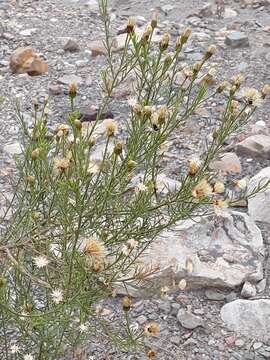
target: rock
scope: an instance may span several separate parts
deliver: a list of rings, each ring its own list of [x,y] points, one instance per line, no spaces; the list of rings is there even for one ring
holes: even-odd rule
[[[235,344],[237,347],[243,347],[245,343],[246,342],[242,339],[236,339]]]
[[[209,167],[213,170],[220,171],[225,174],[230,173],[241,173],[242,169],[241,164],[239,157],[234,153],[232,152],[229,152],[222,154],[219,160],[215,160],[211,163]]]
[[[80,48],[78,44],[75,40],[71,39],[69,39],[66,44],[65,44],[63,48],[65,52],[66,51],[71,52],[76,52],[80,50]]]
[[[178,311],[177,318],[181,325],[182,326],[187,329],[193,330],[194,329],[201,326],[202,327],[204,326],[204,322],[200,317],[196,316],[189,312],[183,309],[181,309]]]
[[[90,108],[81,108],[80,111],[81,117],[80,115],[80,120],[83,122],[88,122],[95,121],[97,117],[98,113],[98,109],[93,107],[88,107]],[[100,114],[100,120],[107,119],[113,119],[114,117],[113,113],[109,110],[107,111],[105,111]]]
[[[217,301],[221,301],[225,300],[226,296],[225,294],[217,290],[209,289],[208,288],[205,292],[205,294],[207,298],[207,299]]]
[[[5,145],[4,147],[4,151],[11,155],[11,156],[16,155],[17,155],[21,154],[22,150],[21,152],[21,146],[19,142],[13,142],[15,143]]]
[[[212,17],[214,14],[214,12],[212,8],[212,3],[208,3],[204,5],[202,9],[201,8],[198,15],[201,17]]]
[[[60,95],[62,93],[62,89],[60,85],[58,84],[50,84],[49,87],[49,92],[54,95]]]
[[[265,278],[263,279],[259,282],[256,284],[256,286],[258,293],[260,293],[264,292],[264,291],[266,287],[266,280]]]
[[[137,321],[139,325],[142,325],[147,322],[147,318],[143,315],[140,315],[140,316],[136,318],[136,322]]]
[[[249,45],[249,41],[247,36],[245,33],[238,31],[232,31],[227,34],[226,33],[225,44],[233,48],[246,47],[250,46]]]
[[[248,199],[248,212],[252,219],[256,221],[264,222],[270,224],[270,186],[263,191],[259,192],[254,196]],[[268,167],[263,169],[256,175],[250,179],[248,186],[248,193],[252,192],[256,187],[261,186],[267,183],[270,179],[270,167]]]
[[[72,83],[81,84],[83,83],[83,79],[79,76],[72,74],[69,75],[67,74],[57,79],[58,83],[65,85],[70,85]]]
[[[21,73],[27,73],[31,76],[40,75],[45,73],[48,72],[48,65],[41,58],[36,55],[31,47],[20,47],[15,50],[12,54],[10,58],[10,67],[12,72],[20,74]]]
[[[256,287],[252,284],[250,282],[246,281],[243,286],[241,292],[241,296],[244,298],[250,298],[256,296]]]
[[[262,347],[263,344],[260,342],[255,342],[253,345],[254,350],[257,350]]]
[[[229,213],[225,213],[216,218],[211,215],[200,218],[179,221],[169,229],[162,231],[140,259],[145,268],[158,268],[157,272],[147,279],[146,283],[141,282],[138,289],[131,288],[133,296],[136,292],[138,296],[148,296],[151,292],[158,293],[160,288],[171,283],[173,277],[177,283],[184,278],[187,282],[187,289],[204,287],[227,288],[233,288],[239,286],[246,280],[257,282],[263,278],[262,264],[264,251],[263,241],[261,232],[250,217],[243,213],[233,211]],[[192,262],[192,270],[187,271],[187,262]]]
[[[270,136],[269,136],[262,134],[256,134],[258,135],[253,135],[248,137],[236,145],[236,150],[238,154],[250,156],[254,158],[259,158],[270,159]]]
[[[171,306],[171,314],[176,316],[180,308],[180,304],[178,303],[172,303]]]
[[[223,18],[225,19],[229,19],[237,16],[238,15],[237,11],[233,10],[232,8],[228,8],[226,7],[224,12],[223,14]]]
[[[95,41],[91,41],[91,44],[90,42],[89,47],[91,51],[92,57],[96,57],[100,55],[106,55],[107,53],[106,47],[104,46],[104,42],[101,40],[93,40]]]
[[[180,182],[175,180],[168,177],[164,174],[158,174],[157,176],[156,189],[158,193],[167,194],[170,192],[175,192],[180,189]],[[134,190],[138,184],[142,182],[143,175],[142,174],[138,174],[132,178],[128,187],[127,186],[127,190]]]
[[[174,336],[170,336],[170,341],[177,346],[179,346],[179,345],[181,341],[181,337],[176,335]]]
[[[159,304],[159,309],[166,314],[169,314],[171,311],[171,306],[170,302],[166,301]]]
[[[270,300],[265,299],[253,300],[247,300],[239,299],[224,305],[221,310],[221,317],[230,330],[240,333],[250,338],[254,338],[263,342],[270,340]]]

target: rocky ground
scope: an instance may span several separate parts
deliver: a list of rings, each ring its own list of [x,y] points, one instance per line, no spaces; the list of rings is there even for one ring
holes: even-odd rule
[[[195,275],[187,279],[191,289],[177,290],[170,292],[167,299],[156,297],[135,299],[132,311],[133,326],[142,326],[149,320],[158,321],[161,331],[153,343],[158,353],[157,359],[231,359],[270,359],[270,302],[269,297],[270,265],[268,257],[270,240],[269,225],[270,201],[268,192],[249,205],[249,212],[258,223],[263,235],[253,224],[250,229],[245,219],[242,227],[231,219],[221,225],[221,233],[218,244],[223,250],[219,258],[223,276],[212,268],[208,235],[199,231],[193,237],[193,241],[184,250],[196,260],[198,251],[200,263],[195,263]],[[50,97],[50,126],[62,121],[68,108],[67,86],[74,79],[78,84],[78,105],[89,117],[100,102],[98,73],[105,63],[104,56],[96,56],[96,40],[102,39],[102,29],[97,3],[93,0],[0,0],[0,95],[3,101],[0,107],[0,187],[7,197],[12,191],[8,179],[14,167],[13,156],[20,153],[20,140],[14,109],[14,102],[17,97],[25,111],[25,119],[31,124],[31,99],[35,97],[41,102],[47,93]],[[122,1],[114,0],[109,3],[114,34],[124,27],[128,16],[136,14],[140,26],[144,27],[154,10],[159,13],[159,30],[161,34],[167,29],[175,38],[186,25],[193,27],[193,36],[183,55],[183,61],[190,62],[198,60],[207,46],[213,43],[217,45],[218,52],[214,59],[218,79],[230,77],[241,72],[245,74],[247,85],[259,88],[270,81],[269,63],[270,59],[270,0],[259,0],[227,1],[223,10],[216,12],[216,5],[199,0],[168,1],[151,0]],[[242,134],[231,138],[224,148],[226,156],[214,164],[214,168],[226,171],[234,179],[254,176],[262,169],[270,166],[270,101],[266,100]],[[210,102],[194,116],[174,138],[167,153],[166,173],[173,177],[183,160],[203,150],[205,139],[217,122],[223,103]],[[9,62],[11,54],[20,46],[30,46],[38,56],[45,74],[39,76],[11,73]],[[144,359],[146,355],[125,353],[114,350],[101,338],[100,342],[92,343],[87,352],[88,359]],[[119,91],[109,110],[119,122],[126,117],[128,92]],[[121,312],[120,297],[105,304],[105,316],[114,322]],[[187,258],[179,257],[179,262],[184,263]],[[200,282],[203,287],[194,291]],[[232,236],[226,236],[226,228]],[[164,267],[171,259],[165,259]],[[269,176],[269,168],[264,174]],[[183,275],[179,269],[179,279]],[[235,257],[229,259],[233,252]]]

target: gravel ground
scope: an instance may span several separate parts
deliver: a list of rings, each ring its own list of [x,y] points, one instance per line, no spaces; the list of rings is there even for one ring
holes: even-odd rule
[[[52,85],[64,76],[74,74],[82,79],[79,85],[78,103],[80,107],[98,106],[100,100],[98,90],[99,80],[98,73],[105,63],[103,56],[92,58],[89,48],[90,41],[102,38],[102,28],[95,1],[65,0],[16,1],[0,0],[0,95],[5,99],[0,109],[0,189],[7,194],[11,192],[8,178],[14,166],[12,155],[18,151],[20,142],[14,109],[14,98],[20,98],[27,120],[31,121],[31,99],[35,97],[42,101]],[[269,64],[270,60],[270,2],[255,2],[244,9],[239,2],[228,0],[225,7],[237,11],[237,16],[229,18],[219,18],[215,15],[208,17],[197,17],[205,4],[203,0],[161,1],[156,0],[124,1],[113,0],[110,4],[113,28],[115,32],[123,27],[128,16],[139,15],[139,21],[143,26],[156,8],[160,13],[160,31],[169,30],[175,37],[183,26],[191,25],[198,34],[199,41],[192,41],[184,55],[186,62],[196,59],[203,50],[211,43],[217,44],[218,52],[214,60],[218,66],[217,78],[228,77],[243,72],[246,76],[246,84],[259,88],[270,80]],[[214,359],[218,360],[249,359],[270,359],[270,343],[264,343],[230,332],[221,321],[220,310],[224,303],[239,297],[239,289],[222,293],[224,297],[219,301],[207,299],[204,289],[196,291],[179,291],[171,294],[167,300],[154,298],[146,300],[136,299],[132,314],[133,321],[142,326],[146,321],[154,320],[159,323],[161,330],[154,343],[158,352],[157,359]],[[192,118],[174,138],[172,142],[177,150],[165,169],[173,177],[183,160],[203,148],[204,139],[217,122],[222,101],[218,103],[210,102]],[[20,46],[30,46],[45,59],[49,66],[49,73],[42,76],[32,77],[25,74],[12,75],[9,68],[9,58],[12,52]],[[104,339],[98,339],[96,343],[92,343],[87,351],[89,359],[101,360],[110,359],[145,359],[143,354],[122,353],[111,348]],[[59,95],[50,94],[50,126],[61,121],[68,108],[67,86],[63,85]],[[230,145],[247,135],[254,133],[254,124],[259,121],[265,121],[262,132],[266,134],[270,134],[270,103],[268,99],[254,116],[251,122],[244,130],[244,135],[229,140]],[[250,47],[232,49],[224,44],[223,32],[227,29],[239,29],[248,35]],[[201,319],[203,325],[193,330],[188,330],[181,326],[176,316],[178,308],[189,309]],[[256,159],[240,156],[243,172],[237,177],[251,176],[270,164],[270,160]],[[106,316],[114,322],[119,318],[121,310],[120,298],[104,303],[107,310]],[[111,104],[110,110],[119,121],[125,118],[127,107],[127,99],[121,98]],[[70,38],[74,39],[81,48],[77,53],[64,52],[63,47]],[[269,298],[270,265],[266,260],[265,271],[267,287],[260,297]],[[269,229],[264,225],[260,225],[263,232],[266,248],[266,259],[268,258],[270,240]]]

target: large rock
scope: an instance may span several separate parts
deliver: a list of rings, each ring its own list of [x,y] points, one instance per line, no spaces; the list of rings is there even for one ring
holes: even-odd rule
[[[265,135],[261,134],[256,134],[258,135],[253,135],[247,138],[241,142],[237,144],[236,149],[239,154],[247,155],[256,158],[261,158],[270,159],[270,136]]]
[[[47,63],[43,60],[36,54],[34,52],[32,48],[30,47],[20,47],[15,50],[12,54],[10,58],[10,67],[12,72],[15,73],[27,73],[31,76],[41,75],[47,72],[48,72],[48,67]]]
[[[146,283],[148,295],[152,288],[154,292],[162,287],[172,283],[173,278],[177,284],[183,277],[187,282],[187,288],[210,287],[233,288],[239,286],[247,280],[254,282],[260,281],[263,277],[262,263],[264,251],[262,235],[259,229],[248,215],[238,212],[233,212],[230,214],[224,214],[218,217],[210,216],[195,219],[195,222],[191,220],[179,221],[172,229],[163,231],[152,244],[143,256],[142,261],[146,268],[158,268],[158,270]],[[144,291],[143,284],[141,284],[140,293],[142,296]]]
[[[248,200],[248,211],[250,215],[255,221],[259,221],[264,222],[270,224],[270,185],[263,191],[259,192],[253,197]],[[261,170],[256,176],[252,177],[248,185],[248,193],[252,192],[256,187],[261,186],[265,184],[270,181],[270,166]]]
[[[209,166],[211,170],[219,171],[225,174],[230,173],[241,173],[242,167],[241,168],[241,163],[239,158],[235,153],[231,152],[227,152],[227,153],[222,154],[218,160],[215,160],[211,162]]]
[[[270,300],[262,299],[257,300],[237,300],[229,303],[223,306],[221,310],[221,318],[231,330],[261,341],[270,341]]]
[[[203,320],[199,317],[183,309],[181,309],[178,311],[177,318],[178,320],[183,327],[187,329],[192,330],[198,327],[203,327],[204,325],[204,324]]]
[[[233,48],[246,47],[250,46],[249,45],[249,41],[247,36],[245,33],[237,31],[230,31],[226,36],[225,40],[225,44]]]

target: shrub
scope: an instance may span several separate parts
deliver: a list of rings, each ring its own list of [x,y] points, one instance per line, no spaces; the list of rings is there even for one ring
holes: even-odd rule
[[[244,91],[242,103],[234,99],[244,79],[239,75],[229,82],[225,81],[217,86],[212,86],[214,74],[210,61],[216,50],[214,46],[208,47],[201,61],[189,66],[179,61],[181,52],[191,33],[191,29],[186,29],[177,39],[176,43],[172,44],[169,34],[165,33],[157,46],[151,41],[158,22],[155,16],[140,37],[136,32],[136,22],[131,18],[127,24],[125,45],[118,62],[114,60],[106,0],[101,0],[101,13],[105,27],[108,68],[102,72],[103,98],[95,121],[86,127],[82,122],[76,106],[77,84],[71,84],[69,91],[71,109],[66,122],[58,125],[52,134],[47,127],[49,101],[46,97],[44,104],[33,103],[34,121],[32,129],[28,128],[19,105],[17,110],[23,141],[23,154],[17,161],[17,176],[13,199],[6,211],[12,218],[2,220],[5,226],[1,234],[1,275],[0,282],[1,320],[1,341],[6,359],[13,353],[17,353],[17,358],[32,359],[59,359],[70,349],[78,353],[87,344],[90,336],[95,337],[101,332],[121,346],[142,346],[145,334],[155,335],[159,329],[153,322],[144,329],[136,331],[129,326],[129,310],[132,305],[129,297],[123,297],[123,314],[125,326],[115,324],[113,329],[102,315],[101,300],[114,296],[118,287],[131,282],[135,287],[157,269],[143,268],[140,256],[162,230],[182,219],[208,211],[218,210],[229,205],[233,199],[215,173],[209,171],[209,164],[218,154],[227,138],[245,125],[268,91],[266,86],[262,93],[254,89]],[[201,157],[192,159],[179,170],[179,188],[165,189],[158,181],[158,176],[162,170],[163,147],[170,138],[192,115],[196,109],[210,99],[219,96],[226,97],[226,107],[215,130],[207,144],[207,149]],[[107,107],[116,88],[125,81],[132,72],[136,79],[136,98],[130,100],[130,114],[120,132],[120,125],[114,118],[101,122],[100,116]],[[101,161],[94,161],[92,155],[96,148],[97,129],[105,143]],[[149,359],[155,357],[155,349],[148,350]],[[247,196],[244,190],[237,197]],[[134,177],[140,181],[134,183]]]

